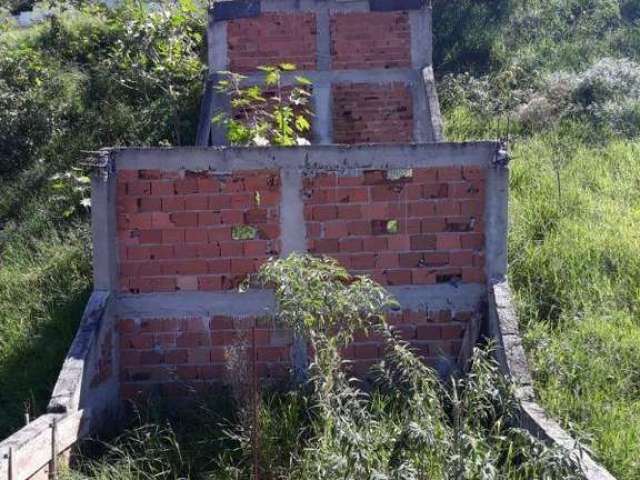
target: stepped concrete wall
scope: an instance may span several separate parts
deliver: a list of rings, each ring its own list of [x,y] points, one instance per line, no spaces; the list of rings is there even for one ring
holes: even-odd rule
[[[197,145],[226,145],[225,131],[215,125],[211,129],[211,118],[217,112],[230,110],[227,98],[215,92],[214,86],[220,78],[219,72],[231,71],[247,75],[246,84],[260,84],[262,77],[257,67],[285,63],[295,64],[297,71],[283,76],[283,85],[291,85],[297,75],[304,75],[313,82],[313,144],[348,144],[382,142],[425,142],[442,141],[442,127],[432,67],[431,7],[423,0],[301,0],[233,0],[214,3],[210,11],[208,32],[209,78],[202,105]]]
[[[105,171],[94,180],[95,283],[115,293],[113,341],[117,344],[121,398],[156,391],[179,396],[194,388],[205,388],[227,380],[230,348],[247,342],[256,346],[257,373],[263,378],[282,379],[296,363],[297,348],[290,332],[277,324],[271,291],[258,289],[239,294],[238,286],[270,258],[301,251],[334,257],[354,274],[366,274],[388,287],[401,303],[401,309],[389,313],[389,320],[429,363],[445,374],[455,367],[466,336],[477,333],[485,299],[487,278],[502,278],[506,262],[506,223],[507,177],[505,168],[496,162],[497,146],[493,141],[464,144],[376,145],[346,147],[117,149],[105,152]],[[381,354],[380,338],[360,336],[344,351],[356,375],[364,375]]]

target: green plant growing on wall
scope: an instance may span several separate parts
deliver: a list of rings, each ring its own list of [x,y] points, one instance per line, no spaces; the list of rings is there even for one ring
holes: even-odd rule
[[[258,68],[263,74],[263,87],[255,85],[245,87],[246,76],[227,71],[218,72],[226,78],[219,81],[216,87],[218,92],[229,97],[232,113],[218,112],[212,120],[214,124],[223,126],[226,130],[229,142],[233,145],[246,145],[263,146],[270,145],[283,146],[308,145],[309,141],[306,137],[310,129],[310,120],[312,113],[309,108],[311,83],[306,77],[295,76],[293,86],[287,87],[282,85],[282,74],[295,70],[295,65],[284,63],[276,66],[263,66]]]

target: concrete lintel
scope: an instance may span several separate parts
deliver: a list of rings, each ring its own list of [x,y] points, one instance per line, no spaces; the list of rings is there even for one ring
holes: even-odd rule
[[[226,0],[224,1],[215,1],[210,12],[214,22],[218,22],[236,19],[255,17],[261,14],[261,0]]]
[[[117,194],[115,176],[115,166],[109,151],[103,151],[102,155],[106,160],[105,165],[94,173],[92,179],[92,190],[91,194],[92,206],[91,212],[92,216],[93,260],[93,272],[94,288],[98,290],[114,290],[117,284],[118,274],[118,258],[116,232],[116,214],[115,203]]]
[[[229,66],[227,31],[227,26],[226,22],[218,23],[213,23],[213,16],[210,16],[210,20],[207,37],[208,45],[208,57],[209,73],[212,74],[219,71],[227,70]]]
[[[369,0],[370,8],[371,11],[379,12],[408,11],[418,10],[424,7],[425,0]]]
[[[276,308],[272,293],[267,290],[252,290],[244,293],[240,293],[236,291],[222,292],[187,292],[138,294],[134,295],[122,294],[115,301],[114,314],[119,317],[173,317],[208,316],[219,314],[241,317],[269,315]]]
[[[391,68],[387,69],[372,69],[320,70],[299,70],[291,72],[283,72],[281,76],[281,85],[286,86],[296,84],[296,77],[300,76],[305,77],[311,81],[314,88],[318,86],[328,86],[338,83],[352,83],[383,84],[399,82],[409,84],[417,84],[420,80],[420,73],[410,68]],[[243,86],[260,85],[264,83],[264,74],[258,73],[247,75],[247,78],[243,82]]]
[[[487,193],[485,205],[485,250],[486,254],[485,269],[486,278],[494,283],[503,280],[507,272],[508,250],[508,223],[509,170],[507,166],[496,164],[487,169],[486,182],[486,189]]]
[[[369,11],[369,0],[353,0],[349,1],[339,0],[325,0],[321,1],[315,0],[262,0],[261,5],[262,12],[319,12],[326,11],[339,13],[356,12],[365,12]]]
[[[272,168],[310,170],[330,170],[408,168],[425,167],[476,165],[489,168],[495,153],[495,142],[453,143],[347,145],[316,145],[304,147],[219,147],[207,148],[189,147],[167,148],[137,148],[115,149],[111,151],[117,170],[138,169],[157,169],[166,171],[187,170],[209,170],[225,172],[247,169]]]
[[[173,317],[208,316],[219,314],[242,317],[269,315],[275,311],[276,304],[271,290],[251,290],[242,294],[236,291],[222,292],[190,292],[133,294],[120,294],[114,304],[114,314],[121,317]],[[433,311],[445,309],[456,311],[475,310],[486,294],[486,286],[479,284],[460,284],[456,286],[449,284],[428,286],[397,286],[388,288],[391,294],[396,298],[403,308],[419,311]]]
[[[403,308],[419,311],[433,311],[450,309],[455,312],[462,311],[474,311],[478,309],[479,303],[483,301],[486,294],[486,289],[485,285],[479,284],[440,284],[442,285],[419,286],[398,286],[388,287],[387,290],[396,298]]]

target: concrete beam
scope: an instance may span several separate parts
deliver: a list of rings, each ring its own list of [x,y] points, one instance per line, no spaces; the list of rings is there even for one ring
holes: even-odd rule
[[[166,149],[162,148],[132,148],[111,150],[111,154],[117,170],[138,169],[157,169],[166,171],[187,170],[209,170],[224,172],[247,169],[272,168],[304,170],[346,171],[350,169],[377,169],[475,165],[489,168],[494,157],[496,148],[496,142],[472,142],[468,143],[392,144],[340,146],[328,146],[316,145],[304,147],[264,147],[248,148],[244,147],[192,148],[187,147]]]

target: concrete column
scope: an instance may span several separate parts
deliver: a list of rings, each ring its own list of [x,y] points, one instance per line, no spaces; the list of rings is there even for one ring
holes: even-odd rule
[[[92,183],[92,206],[91,211],[92,215],[93,257],[93,268],[94,290],[114,291],[118,289],[118,261],[116,223],[116,174],[108,151],[101,154],[105,164],[93,174]]]
[[[486,187],[485,220],[485,274],[489,282],[500,282],[506,277],[508,258],[508,222],[509,169],[507,164],[497,163],[487,168]]]

